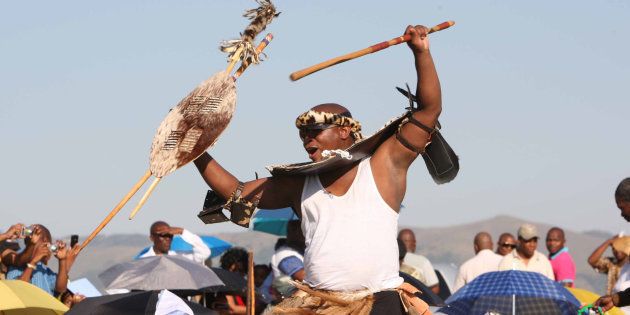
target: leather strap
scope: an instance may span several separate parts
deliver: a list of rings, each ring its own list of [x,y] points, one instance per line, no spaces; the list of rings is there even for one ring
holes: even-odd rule
[[[411,151],[417,154],[424,154],[427,146],[431,143],[431,139],[432,135],[438,131],[437,129],[428,127],[413,117],[412,112],[410,112],[406,118],[402,121],[395,135],[396,139],[405,147]],[[404,138],[400,132],[400,129],[407,123],[411,123],[424,131],[428,133],[428,139],[427,143],[424,148],[419,148],[411,144],[408,140]]]
[[[409,122],[420,128],[431,135],[437,131],[437,129],[433,128],[431,128],[423,124],[412,116],[413,115],[409,115],[407,118],[407,120],[402,122],[401,125],[403,125],[407,122]]]

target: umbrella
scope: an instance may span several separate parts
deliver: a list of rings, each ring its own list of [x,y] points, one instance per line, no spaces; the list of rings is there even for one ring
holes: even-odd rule
[[[600,295],[584,289],[574,288],[567,288],[579,301],[582,305],[594,303],[600,296]],[[607,311],[606,314],[613,315],[624,315],[623,311],[616,307],[614,307]]]
[[[156,310],[159,299],[160,291],[138,291],[129,293],[108,295],[97,297],[87,298],[73,307],[70,311],[65,314],[69,315],[101,315],[118,314],[116,315],[137,314],[156,314]],[[195,314],[215,314],[210,310],[198,304],[182,300]]]
[[[247,283],[244,277],[238,273],[229,271],[221,268],[210,268],[223,283],[224,284],[209,286],[201,289],[201,291],[210,292],[217,292],[230,293],[238,295],[242,295],[246,294],[247,288]]]
[[[35,315],[56,314],[64,314],[69,308],[63,304],[46,292],[32,284],[19,280],[0,280],[0,314],[31,314]]]
[[[486,273],[478,277],[458,291],[446,300],[447,306],[440,309],[439,311],[446,314],[484,314],[488,312],[493,312],[503,314],[545,315],[558,314],[576,314],[580,304],[574,296],[561,285],[547,278],[540,273],[512,270]]]
[[[201,236],[201,238],[204,242],[211,250],[211,254],[210,258],[218,257],[219,256],[228,249],[232,247],[232,244],[218,238],[211,236]],[[176,235],[173,239],[171,245],[171,250],[178,252],[192,252],[192,245],[191,245],[183,240],[180,235]],[[151,246],[147,246],[138,253],[133,259],[137,259],[149,250]]]
[[[107,290],[114,289],[141,290],[160,290],[164,289],[175,290],[196,290],[206,287],[223,285],[223,283],[212,270],[205,266],[185,258],[173,255],[169,256],[160,256],[147,257],[115,265],[98,275],[100,279],[105,286]]]
[[[273,210],[259,209],[254,215],[252,219],[253,226],[253,230],[264,232],[280,236],[286,236],[287,232],[287,222],[291,220],[297,220],[298,218],[295,214],[292,208],[282,208],[284,209]]]

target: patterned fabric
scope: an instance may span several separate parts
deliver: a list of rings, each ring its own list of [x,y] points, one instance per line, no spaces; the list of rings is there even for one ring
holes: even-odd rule
[[[55,289],[57,274],[48,267],[40,262],[36,264],[36,269],[33,271],[30,283],[40,288],[45,291],[51,295],[55,295]],[[20,278],[24,271],[24,268],[10,267],[8,272],[6,276],[7,280],[15,280]]]
[[[604,258],[600,258],[595,265],[595,268],[598,272],[607,274],[606,293],[609,295],[613,293],[612,290],[619,277],[620,272],[620,268],[617,264],[616,258],[612,257],[606,257]]]
[[[581,303],[567,290],[557,283],[550,280],[539,273],[513,270],[508,271],[492,272],[481,275],[458,291],[446,300],[447,306],[439,310],[447,314],[484,314],[491,311],[495,311],[502,314],[507,313],[512,313],[513,300],[516,307],[516,314],[575,314]]]
[[[361,124],[357,121],[350,117],[342,114],[339,114],[309,110],[297,117],[295,124],[298,129],[307,127],[315,125],[330,125],[347,126],[351,127],[351,129],[354,140],[359,140],[363,138],[361,132]]]

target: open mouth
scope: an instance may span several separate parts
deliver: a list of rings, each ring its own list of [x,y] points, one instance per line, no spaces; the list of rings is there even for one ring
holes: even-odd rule
[[[305,149],[311,159],[313,158],[318,150],[318,148],[316,147],[306,147]]]

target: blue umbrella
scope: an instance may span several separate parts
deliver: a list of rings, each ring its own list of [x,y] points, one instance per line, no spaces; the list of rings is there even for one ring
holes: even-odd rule
[[[287,232],[287,222],[291,220],[297,220],[298,218],[293,211],[292,208],[282,208],[284,209],[273,210],[259,209],[254,215],[252,219],[252,230],[264,232],[280,236],[286,236]]]
[[[556,314],[576,314],[580,306],[580,302],[567,290],[561,285],[551,280],[539,273],[513,270],[505,271],[491,272],[481,275],[449,297],[446,301],[447,306],[438,310],[443,313],[452,315],[467,314],[522,314],[532,315],[537,314],[543,315]]]
[[[210,258],[218,257],[219,256],[228,249],[232,247],[232,244],[218,238],[211,236],[201,236],[201,238],[204,242],[211,250],[211,254]],[[193,249],[191,245],[183,240],[180,235],[175,235],[172,241],[170,249],[177,252],[192,252]],[[133,259],[137,259],[149,250],[151,246],[148,246],[139,252]]]

